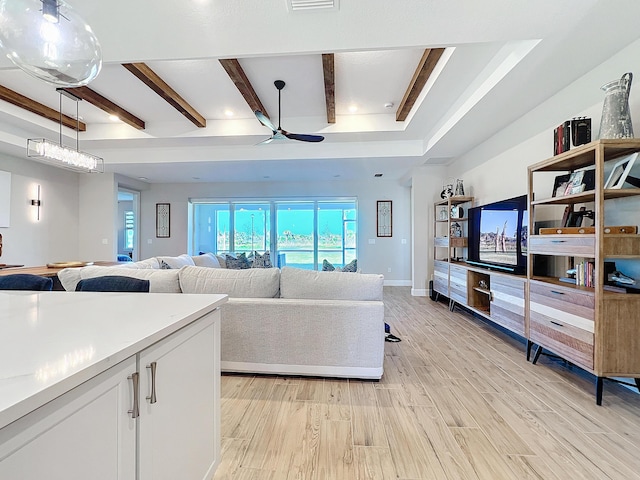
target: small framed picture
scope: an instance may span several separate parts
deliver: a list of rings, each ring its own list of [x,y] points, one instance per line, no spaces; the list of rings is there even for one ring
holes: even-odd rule
[[[606,189],[621,189],[626,181],[633,167],[638,156],[637,152],[630,155],[623,157],[615,162],[613,168],[606,181],[604,187]]]
[[[570,178],[570,174],[560,175],[555,177],[554,187],[553,188],[552,197],[556,197],[564,195],[567,188],[567,184]]]

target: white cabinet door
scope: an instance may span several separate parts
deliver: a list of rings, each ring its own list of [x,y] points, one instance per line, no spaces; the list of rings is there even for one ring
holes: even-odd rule
[[[136,423],[127,412],[132,408],[133,387],[127,377],[136,371],[136,359],[132,357],[70,391],[0,430],[0,479],[23,480],[61,480],[80,479],[103,480],[134,480],[136,472],[135,446],[136,436]]]
[[[140,384],[139,451],[139,476],[141,480],[210,479],[220,460],[219,390],[220,378],[219,322],[220,312],[214,311],[202,319],[186,327],[142,352],[139,357]],[[155,403],[151,403],[152,389],[155,382]],[[153,380],[151,365],[155,361],[155,381]]]

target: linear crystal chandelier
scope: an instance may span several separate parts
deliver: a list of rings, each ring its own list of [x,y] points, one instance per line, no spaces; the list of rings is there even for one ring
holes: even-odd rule
[[[59,144],[43,138],[32,138],[27,140],[27,157],[32,158],[40,162],[79,172],[88,173],[104,173],[104,162],[102,158],[79,150],[79,139],[78,141],[79,129],[78,102],[82,100],[61,88],[56,89],[60,95],[60,129]],[[76,148],[74,149],[62,145],[62,94],[76,102]]]

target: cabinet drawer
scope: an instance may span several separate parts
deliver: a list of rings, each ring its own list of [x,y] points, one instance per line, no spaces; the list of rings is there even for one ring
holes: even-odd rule
[[[561,235],[537,235],[529,237],[529,252],[536,254],[595,257],[595,235],[583,234],[585,235],[575,235],[563,234]]]
[[[468,239],[465,237],[452,237],[450,241],[450,246],[456,248],[466,248],[468,244]]]
[[[437,247],[448,247],[449,245],[449,238],[447,237],[435,237],[434,240],[434,245]]]
[[[595,313],[595,295],[591,292],[586,292],[557,285],[552,285],[541,282],[531,281],[530,286],[530,306],[531,310],[547,316],[593,332],[593,324]]]
[[[490,311],[490,316],[492,320],[499,324],[520,335],[524,335],[525,331],[524,321],[525,315],[524,288],[525,282],[520,278],[495,275],[491,275],[490,284],[491,282],[492,301]]]
[[[449,296],[448,285],[448,279],[449,265],[447,262],[435,261],[434,266],[433,287],[435,291],[448,297]]]
[[[450,265],[450,298],[455,301],[462,304],[467,304],[467,269],[454,265]]]
[[[579,365],[593,370],[594,362],[594,335],[592,331],[586,330],[547,316],[532,310],[530,313],[530,340],[547,348],[564,358]]]
[[[594,343],[594,313],[595,299],[592,293],[579,291],[574,289],[532,281],[530,285],[530,309],[529,313],[530,325],[530,339],[535,343],[539,343],[565,358],[589,369],[593,369]]]

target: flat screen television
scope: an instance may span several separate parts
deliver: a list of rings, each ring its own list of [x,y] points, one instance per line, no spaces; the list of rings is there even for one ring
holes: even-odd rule
[[[467,263],[492,269],[518,274],[526,274],[526,262],[528,231],[527,195],[516,197],[469,209],[468,221],[469,225],[469,243]]]

